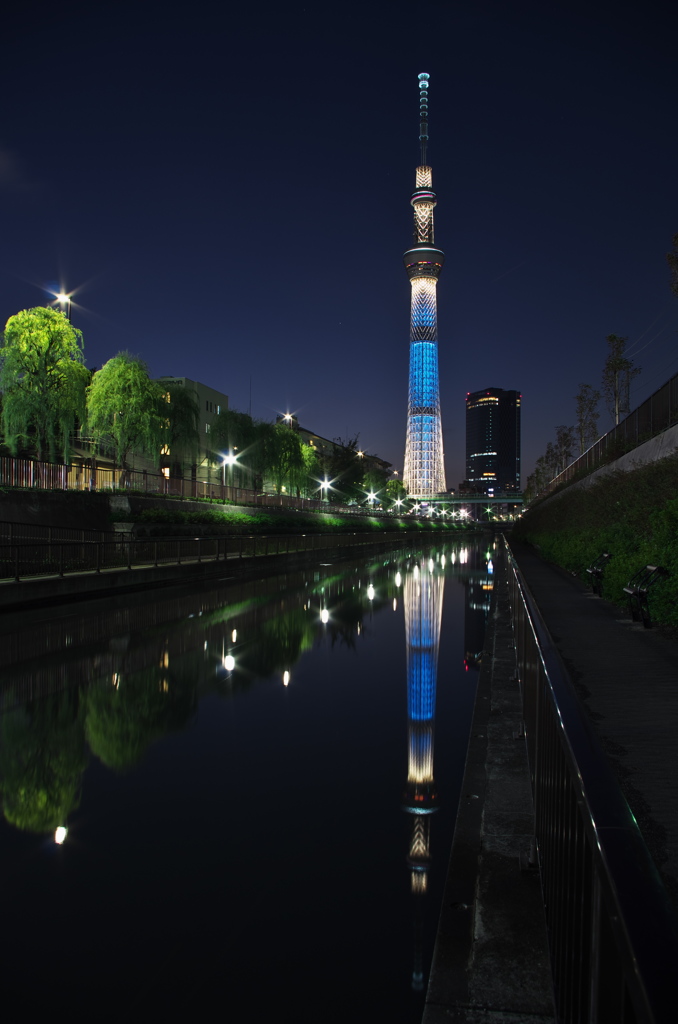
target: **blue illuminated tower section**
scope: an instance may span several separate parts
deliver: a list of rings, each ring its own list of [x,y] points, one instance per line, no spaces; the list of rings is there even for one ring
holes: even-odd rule
[[[404,810],[413,816],[407,862],[410,872],[411,891],[415,899],[415,955],[411,987],[416,991],[423,989],[422,936],[422,907],[420,901],[426,894],[428,885],[428,872],[431,860],[430,845],[430,816],[438,808],[433,769],[437,665],[443,600],[444,578],[431,559],[427,566],[416,567],[405,579],[403,595],[406,627],[408,732],[408,777],[404,800]]]
[[[432,172],[427,163],[429,74],[419,74],[421,164],[417,167],[415,189],[411,201],[414,211],[414,245],[402,256],[411,284],[410,353],[407,433],[403,482],[411,496],[425,498],[446,492],[439,390],[436,286],[444,261],[444,252],[434,247],[434,225],[433,212],[436,205],[436,196],[432,189]]]

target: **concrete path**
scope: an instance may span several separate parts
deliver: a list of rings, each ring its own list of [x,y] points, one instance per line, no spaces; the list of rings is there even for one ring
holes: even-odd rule
[[[632,622],[629,614],[593,595],[586,585],[558,568],[543,561],[532,547],[511,543],[512,551],[617,777],[674,906],[678,912],[678,690],[678,642],[666,638],[657,631]]]
[[[531,862],[534,816],[525,741],[520,735],[522,716],[503,555],[497,559],[493,611],[488,626],[451,857],[422,1024],[553,1024],[554,1014],[549,956],[539,874]]]

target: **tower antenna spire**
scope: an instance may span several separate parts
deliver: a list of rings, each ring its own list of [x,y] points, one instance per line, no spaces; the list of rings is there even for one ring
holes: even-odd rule
[[[422,166],[426,166],[427,162],[428,121],[428,99],[429,75],[425,73],[418,74],[420,98],[420,132],[419,136],[421,151],[421,162]]]
[[[444,262],[444,253],[434,245],[434,212],[436,196],[432,188],[432,169],[427,163],[429,74],[418,74],[420,97],[420,127],[421,165],[416,168],[415,189],[410,200],[414,214],[413,247],[402,255],[411,285],[410,366],[407,432],[403,480],[409,494],[426,500],[446,493],[439,387],[436,285]]]

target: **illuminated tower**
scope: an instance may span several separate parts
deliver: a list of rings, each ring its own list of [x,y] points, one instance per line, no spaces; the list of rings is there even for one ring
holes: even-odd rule
[[[414,245],[402,256],[411,284],[411,305],[408,416],[403,482],[411,496],[430,497],[446,491],[439,393],[436,286],[444,260],[444,252],[434,247],[433,212],[437,199],[432,189],[432,174],[427,162],[428,120],[428,74],[419,74],[421,163],[416,172],[416,186],[411,201],[414,211]]]
[[[419,992],[423,987],[421,898],[427,893],[430,859],[430,815],[438,809],[433,770],[433,746],[435,715],[437,666],[443,601],[444,577],[430,560],[427,567],[417,567],[405,578],[403,595],[406,626],[408,729],[408,778],[403,807],[413,818],[407,862],[410,872],[411,891],[416,900],[415,911],[415,949],[412,988]]]

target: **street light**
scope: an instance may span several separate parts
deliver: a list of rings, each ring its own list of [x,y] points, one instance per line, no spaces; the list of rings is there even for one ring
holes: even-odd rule
[[[71,311],[71,305],[72,295],[62,292],[56,294],[55,298],[59,305],[63,314],[64,312],[66,316],[70,321]]]
[[[324,480],[319,483],[319,488],[321,495],[321,500],[328,500],[328,490],[330,489],[331,485],[330,481],[325,476]]]
[[[224,456],[222,464],[222,477],[223,485],[226,486],[226,466],[228,465],[231,469],[229,475],[229,479],[232,486],[232,467],[237,464],[237,456],[230,452],[229,454]]]

